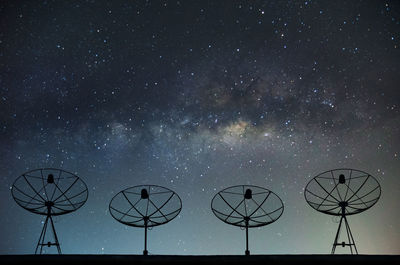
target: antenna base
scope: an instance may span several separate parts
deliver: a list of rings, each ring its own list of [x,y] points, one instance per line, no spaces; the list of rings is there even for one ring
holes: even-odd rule
[[[51,215],[47,215],[44,223],[43,228],[36,247],[35,254],[43,254],[43,247],[46,246],[50,248],[50,247],[55,246],[57,249],[58,254],[62,254],[61,252],[60,243],[59,243],[54,224],[53,220]],[[51,231],[53,235],[54,242],[49,241],[45,242],[45,240],[49,237],[46,237],[46,234]]]
[[[346,217],[346,215],[342,215],[340,221],[336,235],[331,253],[331,254],[335,254],[336,247],[339,246],[345,247],[349,247],[351,254],[358,254],[358,253],[354,239],[350,229],[350,227]],[[341,242],[339,240],[340,235],[342,231],[340,230],[344,230],[343,234],[348,237],[344,239],[346,240]]]

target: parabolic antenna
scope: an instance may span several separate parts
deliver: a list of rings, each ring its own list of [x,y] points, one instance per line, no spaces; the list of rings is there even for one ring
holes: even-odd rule
[[[249,185],[241,185],[229,187],[217,193],[212,200],[211,205],[212,211],[219,219],[228,224],[245,228],[246,232],[246,249],[245,254],[249,256],[250,252],[248,246],[248,228],[265,226],[274,222],[282,215],[284,208],[283,202],[276,194],[269,190],[261,187]]]
[[[36,247],[35,254],[42,254],[43,246],[56,246],[59,254],[61,254],[61,250],[52,217],[69,213],[78,209],[87,201],[88,195],[88,190],[86,185],[79,177],[72,173],[60,169],[50,168],[43,168],[30,171],[23,174],[16,179],[12,186],[11,192],[14,199],[19,206],[33,213],[46,216],[42,231]],[[54,242],[49,241],[45,242],[46,234],[48,229],[52,230]],[[50,221],[51,228],[48,225]]]
[[[351,169],[334,169],[322,173],[313,178],[307,185],[305,189],[305,198],[309,205],[316,210],[325,214],[339,216],[341,217],[331,253],[335,254],[336,246],[349,247],[351,254],[358,254],[354,239],[351,232],[346,216],[360,213],[370,208],[379,200],[381,193],[381,188],[378,182],[374,177],[367,173],[359,170]],[[345,227],[345,237],[347,237],[347,242],[343,241],[339,243],[342,228],[343,224]]]
[[[148,255],[147,246],[147,228],[164,224],[175,218],[180,213],[182,206],[181,198],[173,191],[165,187],[153,185],[141,185],[128,188],[117,193],[112,199],[109,205],[111,216],[119,222],[129,226],[137,227],[141,227],[145,228],[144,247],[143,255]]]

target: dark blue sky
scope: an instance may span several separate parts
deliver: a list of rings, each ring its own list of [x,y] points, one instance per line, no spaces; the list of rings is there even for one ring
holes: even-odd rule
[[[234,185],[249,184],[262,186],[275,192],[285,203],[285,211],[279,220],[269,226],[250,231],[252,253],[329,253],[338,221],[314,210],[305,202],[303,191],[310,179],[321,172],[334,168],[349,167],[369,172],[381,183],[383,195],[375,206],[349,220],[360,253],[399,254],[400,235],[399,221],[399,130],[400,4],[396,1],[75,1],[2,1],[0,5],[0,149],[1,184],[0,188],[1,254],[32,253],[40,233],[42,217],[25,211],[14,202],[9,189],[18,176],[28,170],[44,167],[62,168],[80,176],[89,187],[89,200],[79,211],[56,218],[63,253],[141,253],[143,231],[117,223],[108,213],[108,203],[117,192],[130,186],[152,184],[165,186],[177,192],[182,199],[183,208],[178,217],[164,226],[154,228],[149,234],[149,252],[159,254],[242,254],[244,247],[244,231],[224,224],[214,216],[210,208],[211,198],[221,189]]]

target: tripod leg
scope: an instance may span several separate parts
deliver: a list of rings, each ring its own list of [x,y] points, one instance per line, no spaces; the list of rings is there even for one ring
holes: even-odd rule
[[[44,242],[46,236],[48,223],[48,218],[46,218],[46,221],[44,225],[44,231],[41,243],[40,250],[40,254],[42,254]]]
[[[335,252],[336,247],[338,243],[338,241],[337,243],[340,233],[343,219],[343,215],[340,220],[340,221],[337,232],[335,238],[333,245],[333,247],[331,253],[332,254],[336,253]]]
[[[349,241],[350,248],[351,250],[352,255],[353,253],[353,249],[352,249],[354,245],[355,254],[359,254],[358,253],[355,242],[353,236],[351,232],[350,225],[349,225],[347,220],[345,217],[345,221],[347,233]]]
[[[249,246],[248,239],[248,227],[246,224],[246,248],[245,255],[250,255],[249,247],[248,244]]]
[[[43,253],[42,252],[42,248],[46,232],[47,228],[48,219],[49,217],[47,216],[43,225],[43,226],[38,242],[36,247],[35,254],[38,254],[39,245],[40,247],[40,252],[39,254]]]
[[[348,240],[351,253],[352,255],[353,253],[353,243],[350,236],[349,231],[350,227],[349,226],[346,217],[345,220],[345,224],[347,236]]]
[[[55,241],[55,244],[57,248],[58,252],[58,254],[62,254],[61,251],[60,245],[58,239],[55,228],[53,221],[51,216],[50,215],[50,219],[53,233]]]
[[[145,233],[144,248],[143,255],[148,255],[147,244],[147,222],[145,222]]]

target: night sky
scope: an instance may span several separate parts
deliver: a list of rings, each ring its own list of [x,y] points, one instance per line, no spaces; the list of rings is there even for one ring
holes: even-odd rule
[[[368,172],[382,185],[382,197],[371,209],[348,218],[360,254],[400,254],[400,111],[400,1],[135,1],[91,1],[1,1],[0,8],[0,224],[0,254],[32,254],[40,234],[43,217],[24,210],[12,198],[10,188],[19,175],[29,170],[45,167],[61,168],[77,174],[89,187],[89,199],[78,211],[54,218],[62,250],[66,254],[142,254],[144,229],[125,226],[112,218],[108,210],[109,201],[121,190],[136,185],[151,184],[164,186],[175,191],[182,200],[182,211],[173,221],[149,231],[148,254],[245,254],[245,232],[218,219],[211,210],[211,200],[219,190],[235,185],[258,185],[271,190],[282,199],[285,209],[279,220],[267,226],[249,230],[251,254],[330,254],[339,219],[316,211],[304,200],[304,188],[313,177],[324,171],[337,168],[353,168]]]

